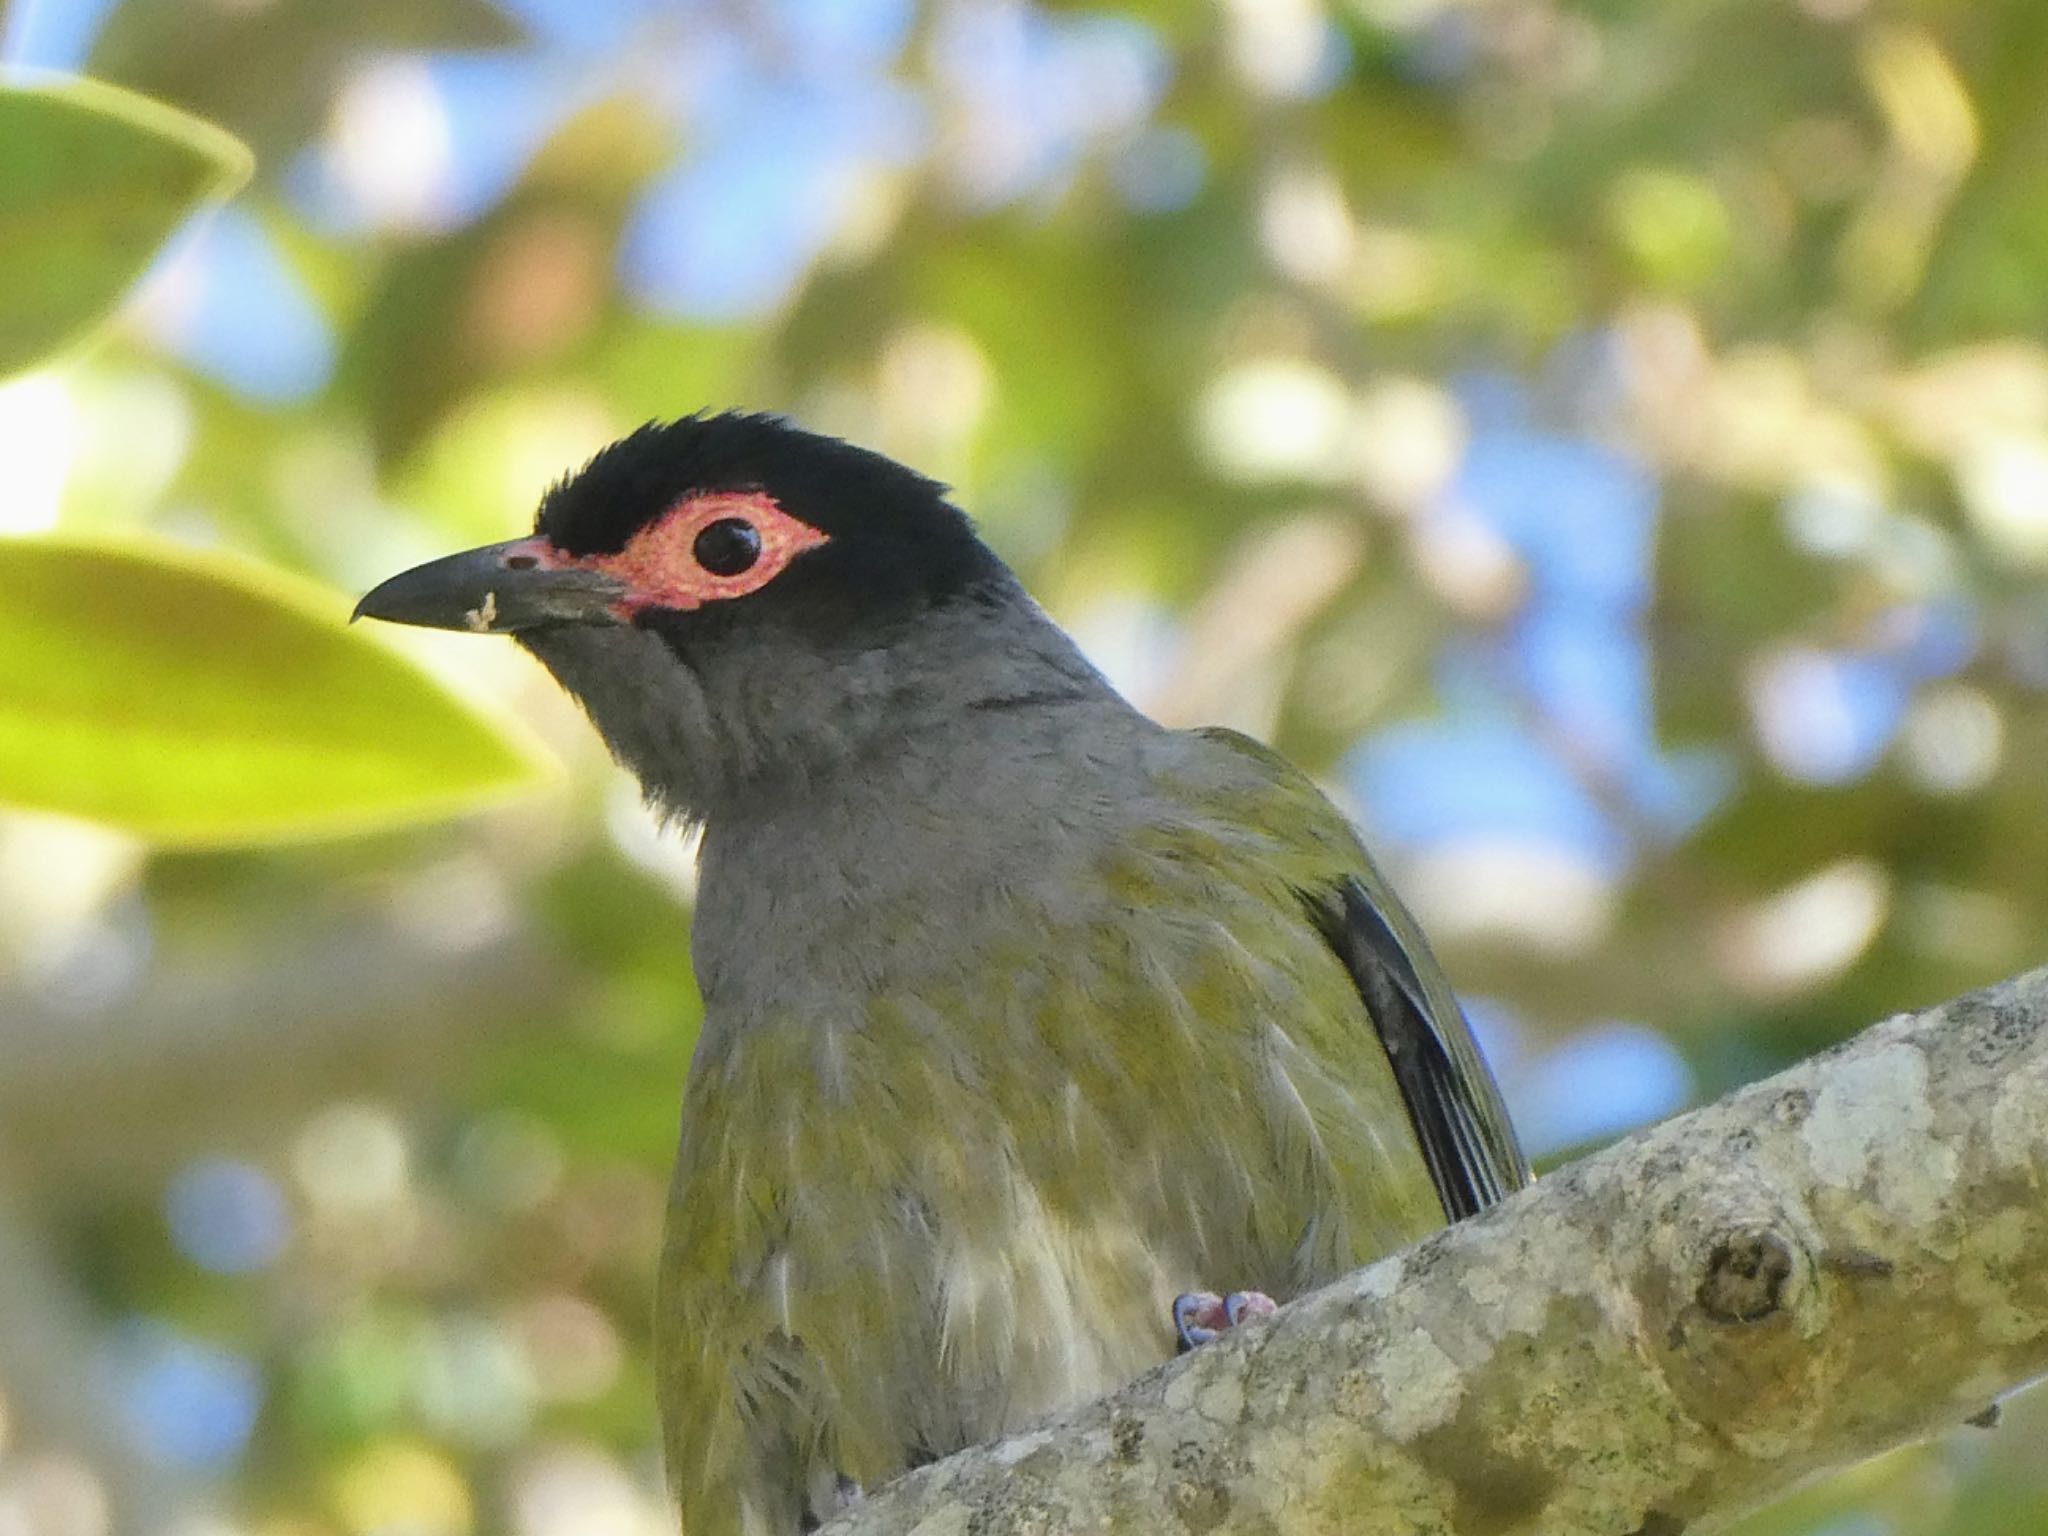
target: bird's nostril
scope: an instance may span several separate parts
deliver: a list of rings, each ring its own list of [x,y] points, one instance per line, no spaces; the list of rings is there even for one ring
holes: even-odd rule
[[[507,568],[517,570],[525,570],[534,568],[539,562],[535,556],[527,554],[511,555],[506,559],[505,564]]]

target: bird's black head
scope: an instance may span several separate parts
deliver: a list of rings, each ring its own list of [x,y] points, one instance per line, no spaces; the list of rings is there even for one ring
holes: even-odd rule
[[[608,446],[544,495],[532,537],[445,558],[392,578],[363,599],[356,612],[393,621],[523,635],[571,624],[605,622],[646,628],[689,647],[764,628],[802,631],[818,646],[872,647],[932,611],[1007,581],[1007,574],[938,484],[883,456],[768,415],[723,413],[649,424]]]
[[[999,577],[1002,571],[940,485],[879,454],[769,416],[727,413],[650,424],[607,447],[545,496],[535,530],[562,558],[625,578],[632,615],[685,645],[764,625],[806,629],[818,643],[866,645]]]
[[[392,578],[363,599],[356,612],[401,622],[514,634],[580,699],[617,754],[638,772],[651,795],[682,814],[707,815],[723,786],[809,771],[890,731],[907,732],[914,701],[943,696],[947,677],[1002,670],[1010,653],[1033,652],[1048,627],[938,484],[880,455],[766,415],[718,414],[648,425],[609,446],[544,496],[533,536],[432,562]]]
[[[820,645],[875,645],[894,630],[998,577],[1000,568],[939,484],[878,454],[769,416],[718,415],[649,424],[612,444],[544,497],[535,532],[559,558],[622,578],[627,615],[686,648],[769,627],[802,631]]]

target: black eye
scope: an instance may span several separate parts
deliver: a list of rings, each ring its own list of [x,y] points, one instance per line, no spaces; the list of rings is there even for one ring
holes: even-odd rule
[[[753,524],[743,518],[733,517],[711,522],[699,532],[693,544],[693,554],[696,561],[704,570],[714,575],[728,577],[738,575],[753,567],[761,553],[761,536]]]

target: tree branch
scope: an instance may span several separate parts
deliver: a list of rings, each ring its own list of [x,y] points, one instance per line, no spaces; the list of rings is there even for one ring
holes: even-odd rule
[[[962,1454],[897,1481],[828,1527],[829,1536],[1043,1536],[1110,1531],[1261,1535],[1668,1536],[1720,1524],[1813,1476],[1953,1424],[2048,1369],[2048,968],[1916,1015],[1902,1015],[1819,1057],[1559,1171],[1504,1205],[1370,1267],[1042,1429]]]
[[[50,1204],[79,1183],[154,1192],[183,1156],[269,1139],[320,1104],[350,1092],[429,1095],[472,1061],[480,1043],[551,1030],[570,1005],[571,987],[562,967],[526,929],[469,949],[438,948],[396,922],[333,918],[254,935],[262,967],[223,969],[207,954],[175,954],[153,964],[139,988],[89,1012],[59,1008],[24,988],[0,987],[0,1150],[25,1200]]]

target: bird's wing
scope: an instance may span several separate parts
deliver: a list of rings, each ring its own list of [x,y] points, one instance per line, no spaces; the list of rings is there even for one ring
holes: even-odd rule
[[[1455,1220],[1477,1213],[1528,1182],[1528,1174],[1492,1077],[1478,1053],[1467,1022],[1447,987],[1426,987],[1417,963],[1435,970],[1429,953],[1398,935],[1384,895],[1376,899],[1358,875],[1343,877],[1332,891],[1302,893],[1315,920],[1353,978],[1385,1048],[1423,1155],[1448,1218]]]
[[[1352,978],[1389,1060],[1429,1173],[1448,1219],[1472,1215],[1530,1182],[1530,1173],[1496,1084],[1473,1039],[1468,1021],[1414,918],[1399,901],[1339,812],[1306,777],[1277,754],[1236,732],[1213,729],[1192,733],[1233,754],[1267,782],[1271,811],[1259,818],[1268,834],[1284,838],[1295,866],[1293,883],[1313,920]]]

